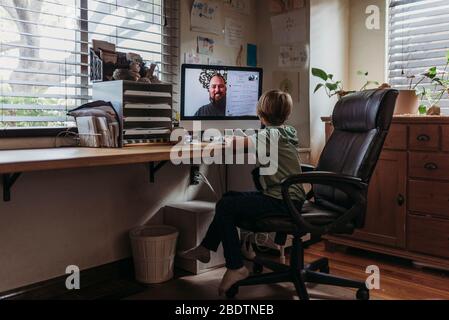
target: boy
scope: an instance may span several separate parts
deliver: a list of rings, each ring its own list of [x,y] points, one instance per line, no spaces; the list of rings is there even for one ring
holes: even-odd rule
[[[186,259],[198,260],[204,263],[210,262],[210,251],[216,251],[222,242],[227,270],[221,282],[218,295],[222,295],[231,288],[233,284],[248,277],[249,273],[248,269],[244,266],[237,226],[239,221],[253,221],[269,215],[288,215],[288,209],[282,198],[281,187],[282,180],[289,176],[301,173],[299,154],[297,149],[299,145],[296,130],[292,127],[284,125],[292,111],[293,103],[290,94],[277,90],[266,92],[261,98],[257,107],[257,113],[265,128],[256,135],[246,138],[235,137],[233,139],[244,139],[245,149],[256,150],[261,153],[271,149],[266,144],[278,143],[278,154],[269,157],[277,156],[277,171],[269,175],[260,175],[255,181],[261,191],[255,192],[228,192],[217,204],[214,218],[201,245],[179,254]],[[290,190],[291,197],[299,209],[305,201],[305,193],[302,185],[293,185]],[[266,168],[261,167],[261,173]]]

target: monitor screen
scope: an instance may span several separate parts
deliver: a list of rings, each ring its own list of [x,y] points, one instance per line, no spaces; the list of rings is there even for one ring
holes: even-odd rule
[[[258,119],[256,110],[258,101],[262,92],[262,82],[263,74],[262,69],[256,68],[192,65],[183,65],[182,72],[181,120],[254,120]]]

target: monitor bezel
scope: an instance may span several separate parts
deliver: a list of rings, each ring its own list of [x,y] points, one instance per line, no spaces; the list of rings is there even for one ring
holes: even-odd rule
[[[221,117],[205,117],[185,116],[185,87],[186,69],[209,69],[213,70],[234,71],[239,71],[258,72],[260,77],[259,82],[259,91],[258,98],[260,98],[262,94],[263,88],[263,69],[255,67],[242,67],[230,66],[208,65],[186,64],[182,64],[181,81],[181,101],[180,105],[181,109],[181,114],[180,116],[181,120],[192,121],[215,120],[221,121],[224,120],[232,121],[241,120],[259,120],[258,116],[249,116],[227,117],[229,116]]]

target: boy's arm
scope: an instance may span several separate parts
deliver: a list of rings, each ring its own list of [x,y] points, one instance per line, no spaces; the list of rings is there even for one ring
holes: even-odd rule
[[[232,136],[234,137],[226,138],[226,146],[228,147],[232,147],[234,152],[234,153],[243,152],[247,153],[250,150],[254,149],[254,140],[249,137],[244,137]]]

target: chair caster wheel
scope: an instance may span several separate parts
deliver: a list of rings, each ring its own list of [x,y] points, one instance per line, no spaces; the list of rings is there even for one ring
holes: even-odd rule
[[[237,295],[239,290],[238,287],[231,287],[226,293],[226,297],[229,299],[234,299]]]
[[[260,274],[262,273],[264,268],[263,265],[255,263],[253,265],[253,273],[256,274]]]
[[[363,300],[365,301],[370,299],[370,295],[369,290],[363,288],[358,290],[356,296],[357,300]]]

